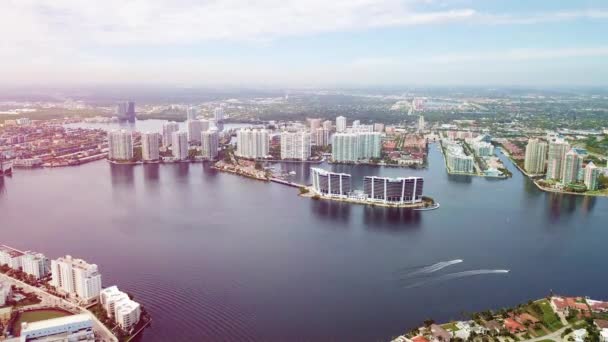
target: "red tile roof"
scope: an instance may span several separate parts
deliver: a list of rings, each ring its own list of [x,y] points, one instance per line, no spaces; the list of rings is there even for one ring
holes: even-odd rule
[[[429,342],[429,340],[423,336],[415,336],[417,337],[413,337],[412,340],[414,342]]]
[[[524,326],[513,319],[509,318],[508,318],[504,320],[504,326],[512,333],[523,331],[525,331],[526,330],[525,326]]]

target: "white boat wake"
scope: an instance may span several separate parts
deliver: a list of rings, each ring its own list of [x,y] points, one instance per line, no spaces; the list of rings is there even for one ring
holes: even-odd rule
[[[454,259],[456,260],[438,262],[438,263],[428,266],[422,268],[413,272],[409,273],[403,277],[408,278],[416,276],[430,274],[436,272],[442,269],[455,264],[461,263],[464,261],[461,259]]]
[[[465,271],[447,274],[439,276],[438,277],[413,283],[405,287],[406,289],[413,288],[428,284],[438,283],[450,280],[473,276],[483,275],[488,274],[505,274],[509,272],[509,270],[472,270],[468,271]]]

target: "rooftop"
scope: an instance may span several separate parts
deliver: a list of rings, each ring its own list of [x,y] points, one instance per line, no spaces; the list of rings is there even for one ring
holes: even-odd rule
[[[87,314],[80,314],[76,315],[73,315],[55,318],[41,321],[28,323],[24,323],[22,327],[22,334],[27,333],[25,332],[51,328],[63,325],[72,324],[83,323],[88,321],[92,325],[91,317]]]

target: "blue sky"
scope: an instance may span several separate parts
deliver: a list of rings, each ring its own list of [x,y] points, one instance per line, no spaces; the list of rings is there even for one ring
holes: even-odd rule
[[[5,0],[0,3],[0,82],[11,84],[96,84],[147,83],[189,86],[203,85],[325,86],[410,85],[503,85],[548,86],[606,85],[608,78],[608,1],[384,0],[307,0],[253,0],[108,0],[97,2],[73,0]]]

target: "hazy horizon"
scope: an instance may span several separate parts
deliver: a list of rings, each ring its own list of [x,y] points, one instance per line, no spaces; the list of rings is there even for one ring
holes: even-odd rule
[[[608,37],[608,6],[600,1],[526,1],[434,0],[324,1],[266,0],[253,3],[235,0],[205,1],[179,0],[79,2],[74,0],[40,1],[20,1],[10,0],[0,5],[1,86],[25,86],[130,85],[147,84],[163,86],[196,87],[386,87],[402,85],[419,86],[591,87],[608,85]]]

